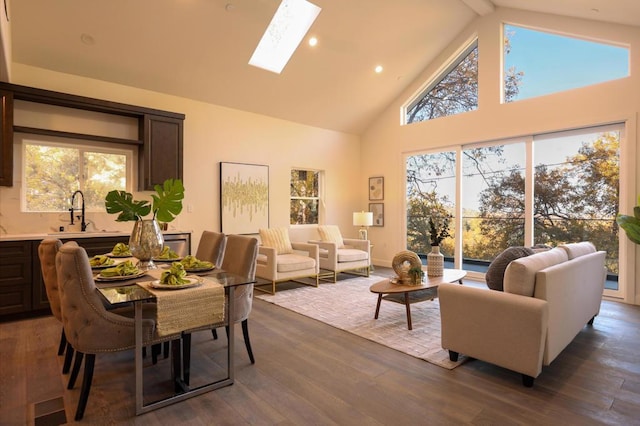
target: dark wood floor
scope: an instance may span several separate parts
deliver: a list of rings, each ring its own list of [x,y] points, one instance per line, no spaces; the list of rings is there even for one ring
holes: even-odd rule
[[[408,424],[541,425],[640,424],[640,307],[605,301],[593,327],[586,327],[549,367],[545,367],[532,388],[522,388],[520,375],[474,359],[452,371],[441,368],[260,300],[255,300],[250,320],[251,337],[257,361],[255,365],[250,364],[239,332],[236,345],[237,375],[234,385],[138,417],[134,416],[134,377],[132,353],[97,356],[93,388],[83,422],[87,424],[155,424],[224,425],[252,424],[310,425],[401,425]],[[60,374],[62,359],[55,355],[60,329],[55,319],[49,317],[0,324],[0,425],[28,425],[34,403],[63,397],[68,419],[73,419],[79,390],[65,390],[66,377]],[[216,343],[207,332],[194,336],[194,347],[206,352],[211,368],[224,357],[225,332]],[[160,371],[167,367],[168,360],[163,360],[153,369]]]

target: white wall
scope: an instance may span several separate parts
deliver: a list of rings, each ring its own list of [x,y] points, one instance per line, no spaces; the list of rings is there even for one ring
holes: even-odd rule
[[[637,191],[640,187],[637,174],[638,154],[635,148],[638,143],[637,118],[640,107],[640,41],[640,28],[618,25],[498,8],[495,13],[479,18],[470,25],[375,122],[362,137],[363,177],[380,175],[385,177],[385,227],[370,229],[369,236],[375,246],[373,256],[375,263],[389,264],[395,253],[406,248],[404,199],[405,183],[403,156],[408,153],[431,149],[574,128],[626,120],[628,144],[622,154],[622,212],[630,212],[635,204]],[[631,77],[587,87],[507,104],[500,104],[501,26],[503,22],[589,36],[595,40],[608,40],[631,46]],[[479,108],[475,111],[400,127],[400,108],[438,69],[474,32],[479,37]],[[625,301],[640,304],[640,286],[635,283],[640,279],[634,273],[635,246],[625,239],[621,260],[621,280],[626,280],[627,290]]]
[[[360,142],[358,137],[177,97],[41,69],[14,63],[12,83],[186,114],[184,129],[184,172],[185,196],[183,213],[170,225],[170,229],[192,230],[194,239],[192,250],[196,249],[202,230],[220,230],[219,173],[219,162],[237,162],[269,165],[270,192],[270,226],[289,226],[289,190],[290,168],[297,167],[324,170],[326,178],[326,223],[339,225],[347,236],[356,237],[357,229],[351,224],[352,212],[366,207],[357,200],[366,187],[366,182],[361,178],[359,158]],[[5,234],[47,232],[59,224],[59,214],[20,213],[19,200],[22,180],[19,153],[21,147],[15,146],[16,167],[13,188],[0,188],[0,231]],[[91,213],[86,216],[101,229],[131,230],[132,223],[115,223],[115,216],[104,213]]]

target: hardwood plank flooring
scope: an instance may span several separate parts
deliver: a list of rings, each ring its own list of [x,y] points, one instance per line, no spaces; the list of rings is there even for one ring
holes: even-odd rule
[[[141,416],[134,416],[134,376],[132,352],[97,356],[94,381],[83,423],[92,424],[143,425],[170,424],[207,425],[241,424],[262,425],[403,425],[407,424],[540,425],[640,425],[640,307],[605,300],[593,327],[586,327],[549,367],[544,367],[533,388],[523,388],[519,374],[476,360],[449,371],[260,300],[255,299],[249,323],[256,364],[250,365],[239,326],[236,335],[236,384]],[[56,355],[60,326],[52,316],[0,324],[0,425],[30,425],[29,413],[34,403],[63,396],[67,418],[72,422],[79,394],[80,379],[74,390],[66,390],[67,376],[61,374],[62,358]],[[207,331],[193,335],[193,347],[198,359],[194,364],[211,372],[225,362],[225,333],[220,329],[218,342]],[[161,359],[157,365],[148,368],[150,380],[159,380],[167,374],[170,360]],[[385,274],[384,268],[378,268],[375,274]]]

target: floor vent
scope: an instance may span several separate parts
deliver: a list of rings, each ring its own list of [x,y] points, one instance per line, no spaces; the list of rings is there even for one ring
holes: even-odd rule
[[[32,418],[34,419],[32,424],[35,426],[56,426],[68,423],[67,422],[64,406],[64,402],[62,397],[61,397],[39,402],[32,405],[33,409],[33,414]]]

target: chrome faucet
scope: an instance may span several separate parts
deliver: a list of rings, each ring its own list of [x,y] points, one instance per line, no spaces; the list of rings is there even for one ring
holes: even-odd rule
[[[82,197],[81,212],[81,226],[81,232],[85,232],[87,227],[87,223],[85,221],[85,203],[84,194],[79,189],[73,193],[71,200],[70,214],[71,220],[70,224],[73,225],[74,223],[75,198],[78,194]]]

